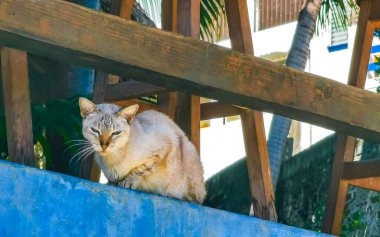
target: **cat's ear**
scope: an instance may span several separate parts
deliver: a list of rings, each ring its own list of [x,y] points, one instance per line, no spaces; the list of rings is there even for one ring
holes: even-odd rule
[[[125,108],[122,108],[117,114],[117,116],[120,116],[125,118],[126,120],[127,118],[128,123],[131,123],[136,114],[138,110],[139,106],[138,104],[134,104],[136,105],[132,105]]]
[[[97,111],[96,105],[92,102],[89,100],[85,98],[81,97],[80,99],[79,97],[79,103],[80,111],[82,118],[86,118],[89,114],[96,113]]]

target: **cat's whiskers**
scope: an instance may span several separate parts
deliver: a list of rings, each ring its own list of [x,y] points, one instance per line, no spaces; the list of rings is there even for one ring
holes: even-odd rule
[[[70,140],[64,143],[64,145],[65,145],[72,142],[72,143],[77,142],[85,142],[83,143],[89,142],[87,140],[83,139],[73,139],[71,140]]]
[[[79,157],[77,161],[81,161],[82,159],[82,162],[86,159],[90,157],[90,155],[94,153],[96,151],[92,150],[88,150],[88,151],[84,153],[81,157]]]
[[[95,152],[94,151],[92,147],[91,143],[89,144],[87,144],[80,148],[76,154],[70,159],[69,164],[70,166],[71,164],[71,162],[76,158],[78,158],[77,162],[84,154],[85,154],[89,151]]]
[[[80,147],[75,149],[80,149],[81,147],[79,146],[83,146],[92,145],[88,142],[83,142],[74,144],[69,145],[64,151],[63,154],[64,156],[66,152],[72,148],[78,147]]]

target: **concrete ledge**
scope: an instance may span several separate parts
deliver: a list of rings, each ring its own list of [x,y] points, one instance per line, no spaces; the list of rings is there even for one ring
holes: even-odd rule
[[[155,236],[277,236],[281,237],[294,236],[326,236],[321,234],[223,211],[204,207],[145,193],[103,185],[56,173],[23,166],[3,161],[0,161],[0,236]]]

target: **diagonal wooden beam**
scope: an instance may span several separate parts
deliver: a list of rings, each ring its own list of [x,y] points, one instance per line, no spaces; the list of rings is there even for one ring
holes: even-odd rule
[[[0,43],[7,46],[18,48],[34,53],[124,76],[128,76],[155,85],[192,93],[251,108],[271,112],[377,142],[380,142],[380,125],[374,113],[380,112],[380,95],[349,86],[324,78],[272,63],[267,61],[193,39],[141,25],[58,0],[1,0],[0,5]]]
[[[344,175],[348,178],[360,176],[359,172],[364,170],[359,169],[354,171],[353,168],[364,167],[363,163],[353,165],[353,156],[355,148],[355,138],[338,133],[336,145],[336,150],[333,163],[332,175],[330,185],[327,204],[325,210],[322,231],[328,233],[339,235],[340,233],[348,184],[347,180],[343,180]],[[380,19],[380,1],[370,0],[363,0],[361,3],[358,24],[350,68],[348,84],[355,87],[364,88],[366,78],[370,52],[375,26],[369,21],[372,19]],[[358,185],[365,183],[365,180],[350,180]],[[359,100],[363,98],[358,95],[352,100]],[[360,116],[360,109],[353,112]],[[370,172],[366,174],[374,174]]]
[[[250,110],[247,110],[246,113],[241,114],[241,120],[247,158],[247,165],[250,182],[253,216],[273,221],[277,221],[277,216],[274,203],[274,195],[271,174],[270,175],[269,158],[262,112]],[[233,49],[252,56],[254,53],[251,31],[249,22],[248,9],[246,0],[225,0],[227,18],[230,40]]]

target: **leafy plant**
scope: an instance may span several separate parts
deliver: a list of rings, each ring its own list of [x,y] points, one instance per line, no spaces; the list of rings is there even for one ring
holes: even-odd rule
[[[323,0],[321,4],[321,8],[319,12],[317,17],[316,28],[315,32],[318,36],[319,32],[324,29],[333,22],[337,29],[346,30],[349,24],[349,19],[347,13],[348,7],[358,13],[358,7],[353,0]]]
[[[31,107],[32,116],[33,134],[35,145],[38,141],[42,146],[44,155],[46,158],[46,167],[50,170],[54,170],[58,168],[55,159],[60,159],[57,157],[53,157],[52,145],[47,138],[47,131],[54,133],[61,137],[64,143],[63,146],[67,147],[68,156],[74,156],[77,152],[77,148],[69,145],[73,140],[84,139],[81,132],[82,122],[79,111],[78,101],[78,97],[74,97],[66,100],[61,99],[59,100],[52,100],[45,104],[32,104]],[[8,152],[7,148],[6,131],[5,116],[0,116],[0,150],[4,160],[7,156]],[[73,165],[76,165],[75,161]]]

